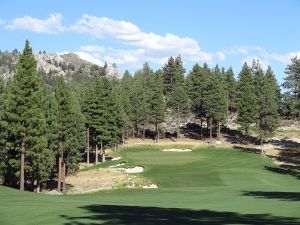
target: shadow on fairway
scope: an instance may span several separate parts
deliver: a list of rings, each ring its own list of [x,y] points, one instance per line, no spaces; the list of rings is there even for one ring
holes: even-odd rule
[[[73,217],[62,215],[67,221],[64,225],[92,225],[101,224],[110,225],[114,224],[145,225],[152,225],[156,224],[173,225],[177,224],[186,225],[197,225],[201,224],[214,225],[241,224],[262,225],[275,225],[288,224],[293,225],[300,224],[299,218],[270,216],[270,214],[241,214],[233,212],[221,212],[206,210],[198,210],[200,211],[186,209],[170,208],[147,207],[133,206],[102,205],[101,205],[88,205],[80,208],[86,211],[84,216]]]
[[[288,167],[283,166],[279,167],[275,167],[265,166],[265,169],[269,171],[281,174],[288,175],[292,176],[300,180],[300,172],[296,171],[298,170],[291,169],[291,168],[287,166]]]
[[[242,193],[244,194],[242,195],[246,196],[250,196],[259,198],[263,198],[276,199],[287,201],[300,201],[300,192],[273,192],[255,191],[250,191],[248,192],[246,191]]]

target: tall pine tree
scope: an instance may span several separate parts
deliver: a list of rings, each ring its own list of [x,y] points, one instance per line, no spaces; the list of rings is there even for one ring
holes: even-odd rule
[[[7,173],[4,176],[4,183],[13,186],[19,182],[20,190],[24,190],[24,187],[28,180],[32,189],[38,190],[41,182],[45,181],[49,174],[49,168],[52,163],[51,153],[48,148],[46,132],[46,121],[44,104],[45,104],[44,88],[41,78],[37,73],[36,68],[37,64],[28,40],[26,42],[25,47],[19,59],[16,69],[16,73],[9,84],[5,98],[4,112],[1,126],[5,133],[6,160],[5,165]]]
[[[238,80],[237,99],[237,111],[238,113],[237,117],[237,121],[245,132],[247,135],[249,132],[250,126],[255,122],[256,110],[257,112],[256,105],[256,100],[255,89],[253,79],[250,68],[249,68],[247,64],[245,63],[240,73],[239,74]]]

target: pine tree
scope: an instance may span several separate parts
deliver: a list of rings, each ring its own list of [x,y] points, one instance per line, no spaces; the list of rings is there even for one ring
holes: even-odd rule
[[[186,85],[184,77],[185,69],[184,69],[182,64],[181,57],[179,56],[174,59],[175,74],[172,74],[170,86],[170,95],[168,99],[167,97],[167,104],[176,115],[176,124],[177,128],[176,130],[177,138],[181,137],[180,136],[180,126],[181,120],[180,122],[181,117],[186,115],[187,114],[189,110],[190,104],[188,96],[186,89]],[[171,64],[169,65],[172,65],[172,56],[169,60]],[[166,77],[167,74],[163,75]],[[172,69],[171,66],[170,69]],[[174,70],[169,70],[172,71]]]
[[[150,94],[149,103],[149,112],[150,122],[151,122],[155,125],[156,137],[156,142],[159,142],[160,137],[159,126],[159,125],[164,119],[166,108],[166,103],[163,92],[163,79],[162,72],[163,71],[159,70],[151,74],[149,78],[149,90]]]
[[[2,76],[0,76],[0,181],[4,180],[3,179],[5,168],[5,157],[6,155],[4,147],[4,137],[6,137],[1,135],[4,135],[4,131],[2,130],[1,123],[3,117],[4,109],[4,97],[5,85],[4,80]]]
[[[262,93],[258,96],[257,101],[257,102],[260,107],[258,111],[257,120],[256,124],[261,142],[262,147],[261,149],[262,154],[264,153],[263,148],[263,144],[266,139],[272,137],[276,128],[277,128],[279,119],[278,115],[277,100],[277,88],[275,84],[273,83],[277,83],[274,77],[269,74],[274,74],[269,66],[268,71],[269,75],[263,76],[263,80],[262,87],[261,86]]]
[[[18,176],[19,180],[20,189],[24,191],[24,185],[29,178],[31,184],[31,188],[37,191],[41,182],[45,181],[49,174],[49,168],[52,164],[51,153],[48,148],[46,133],[46,121],[44,108],[45,100],[43,83],[36,70],[37,65],[28,41],[26,41],[25,48],[20,56],[15,75],[10,83],[7,91],[2,122],[2,128],[5,132],[5,145],[7,157],[5,164],[7,172],[4,177],[4,183],[15,186]]]
[[[228,111],[228,113],[231,113],[236,111],[236,99],[237,89],[237,85],[232,68],[231,67],[226,71],[226,75],[227,93]]]
[[[144,128],[146,123],[149,118],[148,119],[149,113],[149,101],[148,103],[149,97],[147,87],[147,81],[145,76],[144,76],[142,71],[137,71],[134,76],[134,79],[132,89],[132,94],[131,98],[132,106],[133,119],[135,128],[136,131],[138,136],[140,136],[140,127]]]
[[[202,140],[203,130],[202,125],[204,120],[206,117],[206,109],[205,107],[206,99],[208,96],[208,90],[209,92],[208,85],[211,74],[207,64],[204,64],[203,68],[201,67],[197,64],[195,64],[192,69],[190,73],[187,77],[187,86],[189,97],[191,101],[192,110],[196,116],[196,117],[200,119],[200,137]]]
[[[126,138],[133,127],[132,117],[131,100],[130,102],[131,94],[132,78],[129,73],[128,71],[125,71],[124,75],[121,81],[115,82],[112,89],[113,98],[115,102],[119,118],[121,125],[122,135],[121,140],[122,138],[122,144],[125,144],[125,138]]]
[[[241,126],[244,130],[247,135],[248,135],[250,126],[255,122],[255,117],[257,109],[256,108],[256,100],[255,89],[253,80],[250,68],[248,67],[246,63],[243,66],[242,70],[239,74],[238,82],[237,97],[237,113],[238,111],[237,121]]]
[[[95,95],[94,80],[92,80],[92,81],[86,84],[86,88],[84,89],[81,106],[82,106],[82,112],[83,112],[86,130],[86,161],[88,165],[90,162],[90,148],[91,140],[93,140],[93,133],[91,130],[91,124],[94,111],[96,106],[95,105]]]
[[[112,92],[112,86],[108,79],[104,77],[97,77],[93,88],[94,96],[92,103],[93,109],[92,107],[93,113],[91,119],[90,125],[94,135],[93,136],[95,145],[96,153],[96,157],[95,162],[98,163],[98,148],[100,145],[100,149],[102,157],[102,161],[105,161],[105,148],[109,146],[110,147],[114,147],[119,143],[121,136],[121,118],[117,103]]]
[[[68,171],[72,172],[78,170],[78,162],[80,161],[81,157],[84,147],[84,138],[85,140],[84,129],[83,116],[80,109],[79,104],[75,99],[69,87],[65,83],[62,77],[59,77],[56,82],[55,93],[55,97],[57,102],[58,108],[58,141],[59,145],[57,154],[58,162],[58,191],[61,191],[61,181],[63,185],[62,190],[65,193],[65,176]]]
[[[291,112],[290,114],[294,115],[298,117],[299,120],[300,116],[300,58],[295,57],[291,59],[291,64],[287,66],[285,71],[286,77],[284,78],[285,82],[283,83],[283,87],[287,90],[285,94],[286,95],[285,99],[286,98],[289,104],[289,108]]]
[[[165,96],[169,97],[172,90],[176,81],[177,74],[176,67],[175,59],[172,57],[170,57],[167,62],[163,68],[164,87],[164,92]]]

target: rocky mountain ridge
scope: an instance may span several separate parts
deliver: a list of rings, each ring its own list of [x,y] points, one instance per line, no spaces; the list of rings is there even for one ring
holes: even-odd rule
[[[103,67],[87,61],[81,58],[75,53],[69,53],[61,54],[53,53],[39,52],[34,54],[37,61],[37,68],[40,74],[51,77],[54,76],[63,76],[67,80],[71,80],[75,74],[79,73],[85,75],[89,77],[101,75],[108,76],[113,76],[119,78],[122,76],[115,66],[106,64]],[[20,53],[15,50],[11,52],[6,51],[4,52],[0,52],[0,76],[7,78],[11,77],[15,71],[15,66],[18,61]]]

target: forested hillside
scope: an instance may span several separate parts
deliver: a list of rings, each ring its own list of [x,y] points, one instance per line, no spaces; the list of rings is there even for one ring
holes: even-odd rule
[[[272,136],[279,123],[280,117],[299,118],[300,106],[300,59],[294,58],[286,70],[287,76],[283,85],[285,92],[281,94],[280,87],[270,66],[265,72],[258,61],[253,61],[252,65],[244,64],[236,77],[231,68],[195,64],[190,72],[185,70],[181,56],[171,57],[163,67],[155,71],[146,63],[132,75],[127,70],[121,79],[116,76],[106,76],[106,69],[83,61],[72,55],[61,56],[63,60],[59,61],[44,53],[35,56],[27,40],[23,53],[0,53],[0,67],[2,75],[0,82],[1,101],[0,110],[0,180],[5,185],[38,192],[41,188],[46,186],[48,181],[57,177],[59,191],[65,192],[65,176],[78,170],[78,162],[96,163],[105,161],[105,149],[110,148],[116,149],[130,137],[146,138],[151,137],[157,142],[167,135],[180,138],[184,129],[182,120],[192,114],[199,120],[199,130],[200,138],[209,138],[212,144],[214,136],[218,138],[229,117],[237,115],[236,121],[245,135],[249,135],[249,131],[255,131],[262,144]],[[176,133],[161,127],[168,113],[172,114],[176,121]],[[39,57],[51,57],[42,61],[48,63],[44,68]],[[70,58],[78,60],[70,64]]]

